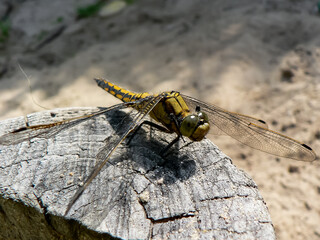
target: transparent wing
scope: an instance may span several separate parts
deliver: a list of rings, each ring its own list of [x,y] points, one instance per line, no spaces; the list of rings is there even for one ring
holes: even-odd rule
[[[83,185],[77,191],[74,195],[69,204],[65,212],[66,216],[74,204],[88,186],[92,181],[99,173],[100,171],[107,162],[112,154],[117,148],[124,140],[128,134],[135,130],[142,122],[146,115],[148,115],[151,110],[159,103],[164,96],[164,93],[157,96],[153,96],[142,99],[135,102],[132,106],[139,110],[134,116],[132,122],[127,127],[127,128],[119,139],[111,144],[107,143],[99,152],[96,157],[97,162],[95,166]]]
[[[103,109],[94,113],[61,121],[49,124],[36,125],[23,127],[12,132],[6,134],[0,137],[0,145],[12,145],[17,144],[22,142],[36,137],[41,138],[49,138],[57,134],[61,131],[69,128],[87,120],[96,117],[109,111],[115,109],[123,109],[131,105],[128,103],[121,103],[123,104],[118,104],[107,108],[103,108]]]
[[[304,161],[313,161],[316,157],[315,152],[308,146],[296,140],[266,128],[263,121],[248,116],[227,111],[217,106],[211,105],[191,97],[184,95],[182,95],[189,108],[193,109],[197,106],[200,106],[201,110],[207,113],[209,118],[210,123],[214,131],[222,132],[253,148],[279,156]]]

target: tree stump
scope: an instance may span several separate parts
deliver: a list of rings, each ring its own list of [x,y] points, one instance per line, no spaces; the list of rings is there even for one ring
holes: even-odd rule
[[[48,139],[36,138],[11,146],[0,146],[0,238],[11,239],[146,239],[275,239],[274,229],[266,206],[253,180],[245,173],[234,166],[230,158],[225,155],[210,141],[206,139],[200,142],[181,141],[169,150],[163,158],[158,154],[176,136],[157,131],[143,126],[132,138],[130,144],[122,143],[98,175],[75,203],[68,214],[63,216],[68,204],[76,191],[90,173],[95,164],[95,157],[101,147],[112,142],[118,136],[117,131],[129,123],[122,120],[126,113],[119,111],[112,111],[63,131]],[[35,113],[27,116],[29,125],[40,124],[57,121],[97,110],[96,108],[68,108]],[[25,126],[25,117],[1,121],[0,135]]]

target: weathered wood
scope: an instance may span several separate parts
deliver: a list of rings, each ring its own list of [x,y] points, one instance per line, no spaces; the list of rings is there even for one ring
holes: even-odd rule
[[[111,143],[118,135],[114,132],[124,113],[113,112],[80,124],[60,133],[49,139],[35,139],[11,146],[0,146],[0,238],[9,239],[53,239],[57,238],[70,239],[106,239],[113,237],[129,239],[275,239],[275,234],[267,208],[255,184],[251,178],[233,165],[230,159],[208,140],[192,143],[180,141],[179,146],[171,148],[165,157],[159,156],[160,150],[175,137],[145,127],[136,134],[129,145],[122,144],[99,174],[89,186],[65,218],[63,215],[68,203],[79,186],[89,174],[95,163],[95,156],[101,147],[107,142]],[[59,109],[32,114],[27,117],[30,125],[55,121],[95,110],[87,108]],[[2,121],[0,127],[0,135],[25,125],[25,119],[21,117]]]

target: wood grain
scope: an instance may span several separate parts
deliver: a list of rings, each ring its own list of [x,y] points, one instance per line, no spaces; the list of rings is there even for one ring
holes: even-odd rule
[[[72,196],[90,173],[95,164],[95,156],[105,144],[111,144],[118,135],[119,127],[126,126],[127,122],[120,122],[126,114],[122,112],[112,112],[106,115],[100,116],[63,131],[49,139],[35,138],[16,145],[8,146],[0,146],[0,238],[9,239],[107,239],[111,238],[136,239],[275,239],[274,229],[266,206],[253,180],[245,173],[234,166],[230,158],[225,155],[209,140],[191,143],[186,139],[170,149],[165,157],[160,157],[159,152],[176,136],[159,132],[144,126],[133,138],[130,144],[121,144],[106,165],[73,206],[67,216],[63,214]],[[56,121],[95,111],[95,108],[73,108],[69,109],[59,109],[31,114],[26,117],[30,125]],[[25,119],[21,117],[0,122],[0,135],[25,126]]]

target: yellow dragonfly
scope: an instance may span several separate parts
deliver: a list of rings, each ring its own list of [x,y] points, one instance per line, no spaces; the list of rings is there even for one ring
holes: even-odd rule
[[[192,141],[200,141],[206,136],[209,131],[213,134],[226,134],[251,147],[274,155],[304,161],[312,161],[316,159],[316,154],[310,147],[303,143],[274,131],[268,129],[267,124],[262,120],[242,114],[227,111],[217,106],[206,103],[192,97],[181,94],[176,91],[170,91],[152,95],[148,93],[133,93],[113,84],[105,79],[97,78],[96,81],[99,86],[117,98],[124,102],[119,104],[99,110],[93,113],[49,124],[36,125],[23,127],[6,134],[0,137],[0,145],[10,145],[17,144],[32,138],[49,138],[60,132],[87,120],[106,113],[112,110],[116,110],[128,108],[133,108],[136,112],[130,123],[120,128],[125,129],[119,139],[102,147],[96,157],[97,161],[95,166],[83,185],[77,190],[66,209],[65,216],[69,212],[71,208],[86,188],[98,174],[102,168],[107,162],[112,154],[130,133],[134,133],[144,124],[148,124],[161,130],[168,133],[176,133],[177,137],[163,150],[163,152],[167,150],[182,137],[187,137]],[[145,119],[148,114],[154,121],[149,121]]]

